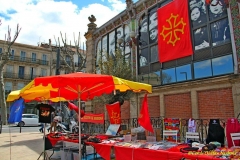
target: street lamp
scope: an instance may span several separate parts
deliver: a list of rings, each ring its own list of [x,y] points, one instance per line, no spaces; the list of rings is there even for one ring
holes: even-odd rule
[[[187,72],[180,72],[180,74],[185,74],[185,80],[187,80]]]
[[[136,33],[133,31],[132,30],[129,34],[129,35],[131,39],[129,42],[125,42],[123,38],[121,38],[117,39],[117,43],[118,43],[120,47],[124,47],[125,45],[130,47],[131,49],[133,45],[133,42],[135,46],[137,44],[137,40],[135,36],[136,36]]]

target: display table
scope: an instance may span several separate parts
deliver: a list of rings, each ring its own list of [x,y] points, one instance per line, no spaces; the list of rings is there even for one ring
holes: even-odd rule
[[[93,148],[94,146],[94,148],[99,155],[106,160],[110,160],[111,159],[111,155],[112,149],[114,145],[115,144],[105,144],[97,143],[89,142],[85,142],[86,145],[91,145]]]
[[[150,160],[148,159],[155,160],[167,160],[169,159],[174,160],[174,159],[178,160],[184,158],[191,160],[221,160],[221,158],[217,158],[212,155],[205,155],[198,152],[198,154],[184,153],[180,152],[180,147],[188,147],[179,145],[168,149],[166,150],[157,150],[141,148],[135,148],[127,146],[123,146],[115,145],[115,143],[99,143],[89,142],[83,141],[84,146],[88,145],[93,147],[95,151],[94,152],[95,158],[97,153],[103,158],[106,160],[110,160],[111,159],[111,155],[114,151],[115,156],[115,160]],[[51,142],[52,146],[53,146],[58,143],[56,142],[62,141],[66,143],[69,143],[74,144],[78,146],[78,139],[70,139],[64,136],[56,137],[52,136],[55,134],[48,134],[46,138]]]
[[[197,160],[195,159],[202,160],[222,160],[219,158],[214,158],[214,156],[208,155],[192,155],[185,153],[171,151],[165,150],[153,150],[149,149],[135,148],[118,146],[114,146],[115,155],[115,159],[118,160],[150,160],[148,159],[155,160],[170,160],[168,159],[174,160],[178,160],[184,158],[192,160]]]

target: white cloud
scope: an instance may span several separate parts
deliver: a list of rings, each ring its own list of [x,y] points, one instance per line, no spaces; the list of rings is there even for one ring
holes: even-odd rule
[[[89,24],[88,17],[93,14],[97,19],[96,23],[98,27],[105,23],[125,9],[126,4],[118,0],[108,0],[111,7],[109,7],[96,3],[80,8],[76,5],[71,2],[55,2],[51,0],[0,0],[1,7],[0,8],[0,19],[2,20],[2,24],[0,27],[0,39],[4,39],[4,35],[8,32],[7,31],[8,24],[12,30],[12,36],[14,33],[18,23],[22,29],[19,36],[17,40],[18,43],[23,43],[27,44],[36,45],[39,41],[47,43],[51,37],[53,43],[55,43],[54,37],[60,37],[60,31],[66,35],[67,39],[73,41],[73,32],[77,36],[80,31],[81,33],[81,42],[85,41],[85,37],[83,36],[87,30],[87,24]]]

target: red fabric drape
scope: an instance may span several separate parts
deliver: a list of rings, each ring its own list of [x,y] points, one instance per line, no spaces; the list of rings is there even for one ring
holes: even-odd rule
[[[133,148],[125,147],[118,146],[114,146],[115,159],[118,160],[133,160],[133,150],[134,150]]]
[[[167,151],[163,151],[165,150],[158,151],[147,149],[134,149],[134,158],[132,159],[137,160],[171,160],[168,157],[169,152]],[[179,154],[181,154],[180,152]]]
[[[96,143],[86,142],[86,144],[91,145],[95,148],[97,153],[105,160],[110,160],[111,150],[111,149],[113,145],[114,144],[104,144]]]
[[[159,60],[160,62],[164,62],[180,58],[187,56],[194,54],[193,53],[191,38],[190,32],[189,17],[188,4],[188,0],[175,0],[160,8],[159,8],[157,12],[158,16],[158,42]]]
[[[145,129],[153,133],[153,128],[151,123],[150,120],[148,109],[147,95],[146,93],[142,104],[142,105],[139,117],[138,116],[138,121],[141,126]]]
[[[230,133],[239,133],[240,131],[240,125],[237,118],[230,118],[227,120],[226,129],[226,134],[228,145],[229,148],[233,146],[233,145]],[[240,140],[235,140],[234,142],[236,146],[239,146],[240,144]]]
[[[108,113],[110,121],[110,124],[120,124],[121,122],[120,110],[120,106],[119,102],[116,102],[112,104],[106,104],[106,106]]]
[[[79,113],[79,111],[78,107],[74,104],[70,102],[68,102],[68,108],[71,110],[73,110],[77,113]],[[85,114],[86,113],[82,110],[80,110],[80,114],[82,118]]]

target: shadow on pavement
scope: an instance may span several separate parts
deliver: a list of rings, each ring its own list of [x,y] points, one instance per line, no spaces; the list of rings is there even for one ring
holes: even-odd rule
[[[31,150],[35,151],[37,153],[41,153],[43,150],[43,139],[36,139],[32,140],[25,140],[17,142],[12,141],[11,145],[9,140],[8,143],[9,141],[9,144],[1,145],[0,148],[1,150],[1,148],[18,146],[25,146]],[[5,142],[7,142],[6,140]]]

